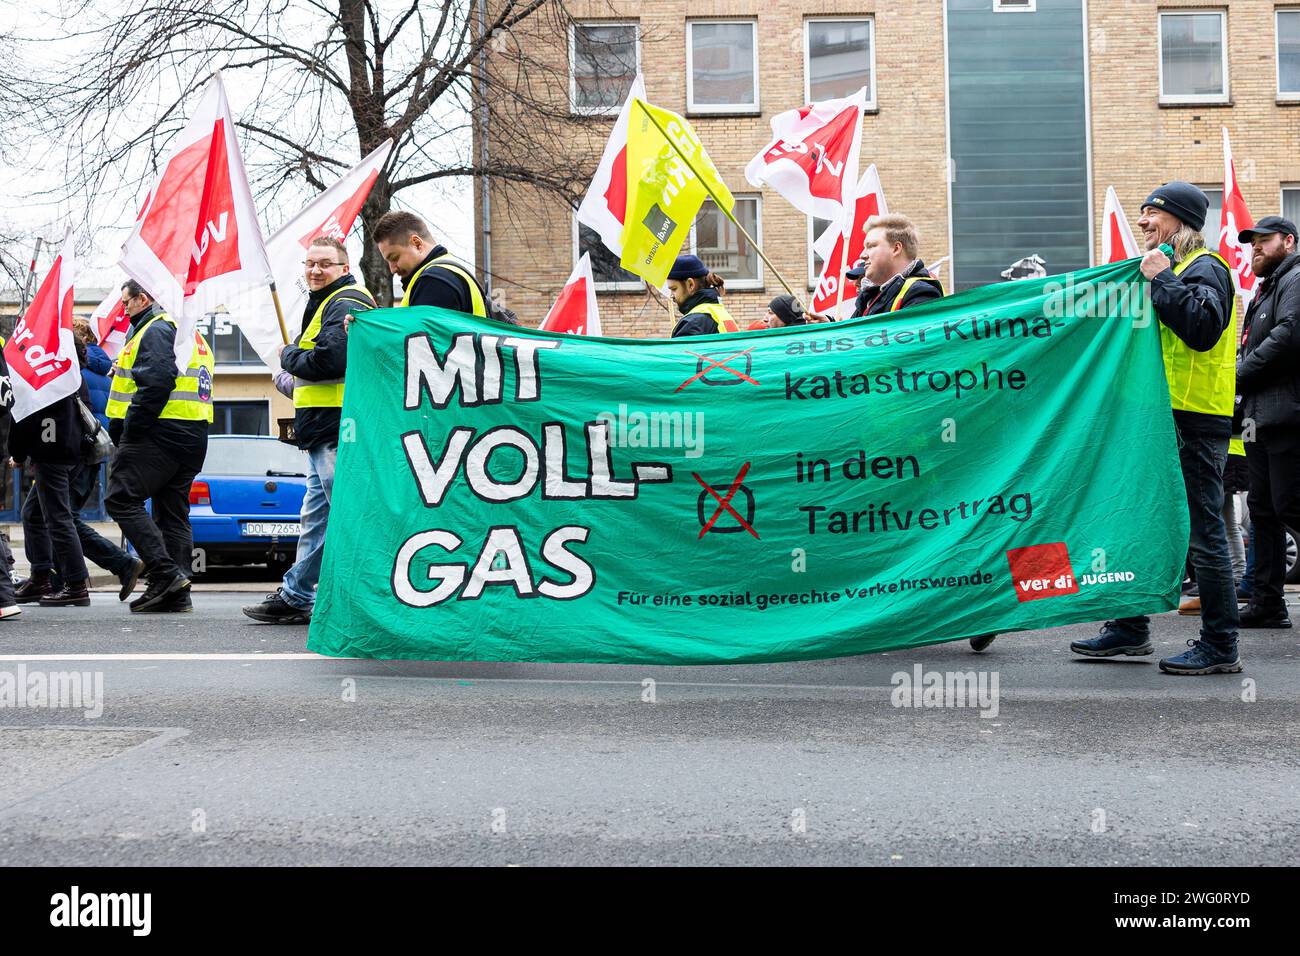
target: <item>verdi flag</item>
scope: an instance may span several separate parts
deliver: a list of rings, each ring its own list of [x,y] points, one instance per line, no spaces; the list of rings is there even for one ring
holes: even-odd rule
[[[621,267],[645,279],[651,286],[662,287],[704,199],[712,197],[719,207],[730,214],[735,201],[689,123],[677,114],[634,98],[629,119],[627,157],[627,212],[624,224],[621,258]]]
[[[350,336],[344,420],[364,423],[340,446],[324,564],[307,648],[326,655],[416,659],[695,664],[826,658],[1166,610],[1176,607],[1189,535],[1185,497],[1156,324],[1135,259],[1076,273],[988,286],[888,315],[835,324],[674,340],[590,339],[497,324],[429,307],[372,311],[359,318],[365,334]]]

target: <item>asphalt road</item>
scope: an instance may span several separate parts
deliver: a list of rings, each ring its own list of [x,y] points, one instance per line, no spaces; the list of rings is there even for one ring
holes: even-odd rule
[[[742,864],[1295,864],[1300,858],[1300,631],[1245,631],[1242,674],[1194,678],[1162,675],[1154,660],[1180,651],[1199,621],[1170,614],[1157,619],[1155,657],[1109,661],[1080,660],[1066,651],[1069,639],[1095,633],[1095,624],[1002,637],[982,656],[962,642],[857,658],[762,666],[669,668],[586,665],[480,664],[329,660],[305,654],[306,629],[258,626],[238,613],[256,595],[204,591],[188,616],[133,616],[109,594],[96,594],[91,609],[32,609],[0,626],[0,676],[76,671],[102,675],[102,714],[88,719],[82,708],[0,707],[0,865],[164,864]],[[997,715],[984,717],[978,707],[894,707],[892,677],[919,664],[928,672],[975,671],[998,679]]]

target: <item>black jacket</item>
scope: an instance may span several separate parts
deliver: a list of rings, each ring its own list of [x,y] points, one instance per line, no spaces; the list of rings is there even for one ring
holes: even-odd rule
[[[720,295],[716,289],[706,287],[690,297],[678,308],[683,316],[677,323],[671,333],[672,338],[697,335],[717,334],[719,330],[716,322],[712,316],[706,313],[691,314],[692,310],[702,304],[720,304]]]
[[[296,377],[312,383],[344,378],[346,367],[347,334],[344,325],[344,316],[366,311],[374,307],[374,301],[366,292],[348,291],[335,296],[326,308],[312,349],[303,349],[297,346],[323,300],[339,289],[356,284],[357,280],[349,273],[329,285],[309,295],[304,311],[300,331],[293,344],[285,348],[281,354],[282,367]],[[294,429],[297,445],[306,450],[337,442],[341,412],[340,408],[296,408]]]
[[[22,420],[13,423],[9,437],[9,447],[12,458],[20,464],[29,459],[35,462],[75,465],[82,461],[84,430],[76,403],[78,397],[89,406],[90,396],[84,380],[78,392],[32,413]]]
[[[1211,255],[1201,255],[1180,275],[1175,276],[1171,267],[1159,273],[1150,282],[1153,308],[1158,319],[1194,351],[1208,352],[1219,341],[1231,318],[1234,290],[1231,277],[1224,265]],[[1189,416],[1229,420],[1230,416],[1210,416],[1183,410],[1174,410],[1175,420]]]
[[[881,286],[865,284],[859,290],[853,314],[853,318],[889,312],[904,283],[908,278],[921,277],[926,281],[913,282],[899,308],[904,308],[944,296],[938,280],[931,277],[922,260],[918,258],[905,270]]]
[[[411,306],[422,305],[438,307],[471,314],[473,310],[471,295],[465,279],[452,271],[435,265],[425,270],[418,278],[412,288],[409,302]],[[432,260],[447,255],[449,250],[438,244],[416,270]],[[402,285],[405,293],[406,282]]]
[[[1300,315],[1300,256],[1294,253],[1282,261],[1273,273],[1261,281],[1245,318],[1245,340],[1240,353],[1237,371],[1237,391],[1242,397],[1242,412],[1260,428],[1300,425],[1300,332],[1297,328]]]
[[[158,417],[167,403],[178,375],[174,352],[176,328],[166,320],[152,323],[141,339],[132,369],[136,386],[136,391],[124,419],[111,419],[109,435],[116,444],[136,443],[150,440],[166,448],[188,452],[200,446],[206,447],[208,427],[205,421],[162,420]],[[127,342],[161,310],[153,305],[132,318]]]

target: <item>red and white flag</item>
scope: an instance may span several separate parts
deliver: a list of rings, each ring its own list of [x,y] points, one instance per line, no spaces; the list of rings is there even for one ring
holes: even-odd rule
[[[1252,227],[1254,223],[1239,188],[1229,142],[1228,132],[1225,126],[1222,131],[1224,154],[1224,184],[1218,250],[1228,264],[1244,305],[1248,306],[1253,297],[1258,279],[1252,268],[1253,249],[1250,243],[1241,243],[1238,238],[1240,231]]]
[[[866,94],[865,86],[851,97],[811,104],[774,116],[771,123],[774,138],[746,165],[745,176],[755,188],[768,184],[806,215],[840,222],[842,210],[851,206],[856,198],[861,133]]]
[[[628,201],[627,182],[627,156],[629,117],[634,99],[646,100],[643,77],[638,73],[618,116],[592,182],[577,212],[578,222],[596,231],[605,246],[617,256],[622,257],[624,225]]]
[[[1121,207],[1114,186],[1109,186],[1106,193],[1103,217],[1102,244],[1102,263],[1112,263],[1135,257],[1141,254],[1128,220]]]
[[[111,360],[117,357],[125,343],[130,325],[130,317],[125,312],[120,289],[113,289],[95,309],[91,317],[91,323],[96,332],[98,343]]]
[[[541,330],[596,336],[603,335],[598,311],[593,274],[589,254],[584,252],[554,304],[539,326]]]
[[[20,420],[78,391],[82,378],[74,341],[73,314],[75,259],[75,238],[69,230],[59,253],[33,299],[4,348],[14,394],[13,420]]]
[[[876,166],[872,163],[863,174],[857,186],[857,196],[852,208],[852,221],[846,233],[842,217],[832,223],[814,243],[814,250],[823,257],[823,269],[814,292],[810,307],[813,312],[820,314],[834,314],[838,303],[842,318],[851,314],[858,292],[858,284],[846,276],[843,296],[838,295],[839,284],[844,273],[862,257],[865,242],[864,225],[872,216],[889,214]]]
[[[289,333],[293,337],[296,325],[303,313],[309,293],[305,280],[304,263],[306,252],[312,241],[321,237],[330,237],[345,243],[392,148],[393,140],[388,140],[369,154],[280,228],[265,244]],[[280,370],[279,352],[284,343],[270,296],[261,287],[251,287],[225,304],[251,345],[274,374]]]
[[[188,366],[193,347],[196,320],[248,287],[269,284],[272,274],[237,141],[235,128],[219,73],[209,81],[185,129],[174,140],[173,151],[155,181],[146,208],[123,247],[118,265],[145,289],[177,323],[176,350],[178,369]]]

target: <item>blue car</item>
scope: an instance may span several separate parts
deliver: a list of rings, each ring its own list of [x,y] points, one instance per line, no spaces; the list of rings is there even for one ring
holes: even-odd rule
[[[272,575],[282,576],[293,563],[300,531],[300,514],[307,483],[308,457],[303,451],[267,436],[211,435],[203,470],[196,476],[190,491],[190,515],[195,549],[203,549],[206,565],[267,564]]]

